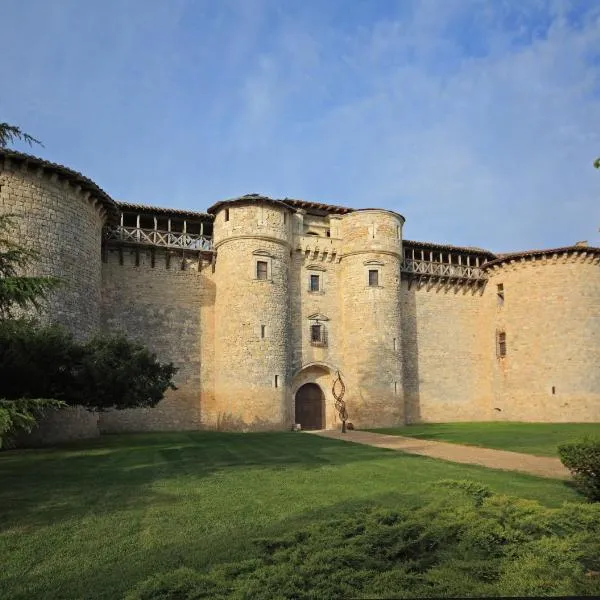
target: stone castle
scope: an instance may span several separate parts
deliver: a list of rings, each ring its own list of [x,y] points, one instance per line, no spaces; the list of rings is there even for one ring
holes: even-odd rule
[[[161,360],[174,362],[179,369],[174,390],[156,408],[106,412],[99,415],[72,408],[49,426],[73,437],[101,432],[202,429],[243,430],[288,429],[296,422],[304,428],[332,428],[340,425],[331,386],[338,371],[346,387],[345,400],[350,421],[357,427],[392,426],[406,423],[462,421],[600,421],[600,249],[581,243],[567,247],[498,255],[483,249],[405,240],[403,236],[404,217],[393,211],[373,208],[355,209],[286,198],[279,200],[253,194],[215,203],[204,213],[116,202],[91,180],[66,167],[10,150],[0,149],[0,212],[16,214],[17,238],[40,251],[34,273],[58,275],[66,284],[50,298],[44,317],[63,324],[81,338],[98,331],[124,333],[152,348]]]

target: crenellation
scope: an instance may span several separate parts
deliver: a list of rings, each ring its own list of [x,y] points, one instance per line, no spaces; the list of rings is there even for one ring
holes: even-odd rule
[[[30,273],[56,275],[66,284],[52,295],[40,319],[61,323],[82,339],[99,332],[121,332],[149,347],[161,360],[172,361],[179,369],[174,390],[155,409],[116,411],[89,418],[76,409],[48,419],[46,440],[55,441],[62,421],[66,438],[103,432],[209,428],[246,430],[288,429],[297,421],[308,427],[339,427],[331,387],[338,371],[346,386],[345,399],[350,421],[360,427],[419,422],[483,420],[600,421],[600,249],[583,245],[500,255],[481,249],[403,240],[404,217],[383,209],[359,210],[289,199],[277,200],[254,194],[216,203],[204,213],[115,202],[93,182],[71,169],[17,153],[0,149],[0,212],[19,216],[10,234],[40,251]],[[498,284],[502,284],[502,303],[498,302]]]

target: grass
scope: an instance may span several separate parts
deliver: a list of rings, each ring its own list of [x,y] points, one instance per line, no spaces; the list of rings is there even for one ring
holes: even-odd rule
[[[379,433],[404,436],[519,452],[542,456],[558,456],[557,445],[587,436],[600,437],[600,423],[528,423],[506,422],[475,422],[473,423],[452,423],[418,424],[394,428],[375,429],[370,430]]]
[[[581,502],[575,491],[564,482],[446,462],[296,433],[268,433],[242,434],[193,432],[183,433],[116,435],[57,449],[14,451],[0,453],[0,598],[29,600],[61,598],[116,599],[150,575],[184,566],[200,570],[225,561],[251,557],[253,538],[285,534],[334,516],[342,517],[368,505],[384,508],[419,506],[440,493],[432,484],[443,479],[469,480],[487,485],[495,492],[536,500],[547,506],[557,506],[566,501]]]

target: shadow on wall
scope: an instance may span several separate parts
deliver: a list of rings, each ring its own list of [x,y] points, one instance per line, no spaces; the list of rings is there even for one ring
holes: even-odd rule
[[[401,308],[402,329],[401,342],[403,378],[403,387],[405,410],[405,423],[412,423],[421,421],[419,381],[420,377],[418,359],[419,352],[417,331],[416,292],[415,288],[408,289],[408,285],[402,281],[401,290],[403,300]]]
[[[285,424],[275,422],[262,419],[254,418],[251,422],[247,422],[238,416],[231,413],[218,413],[215,430],[219,432],[249,432],[272,431],[281,431]]]

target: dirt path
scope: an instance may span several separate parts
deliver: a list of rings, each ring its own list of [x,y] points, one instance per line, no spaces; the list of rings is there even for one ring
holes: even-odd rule
[[[323,430],[310,433],[324,437],[416,454],[461,463],[474,464],[496,469],[517,471],[539,476],[560,479],[570,479],[570,473],[562,464],[558,458],[546,457],[541,457],[515,452],[470,446],[399,436],[395,436],[362,431],[350,431],[345,434],[335,430]]]

